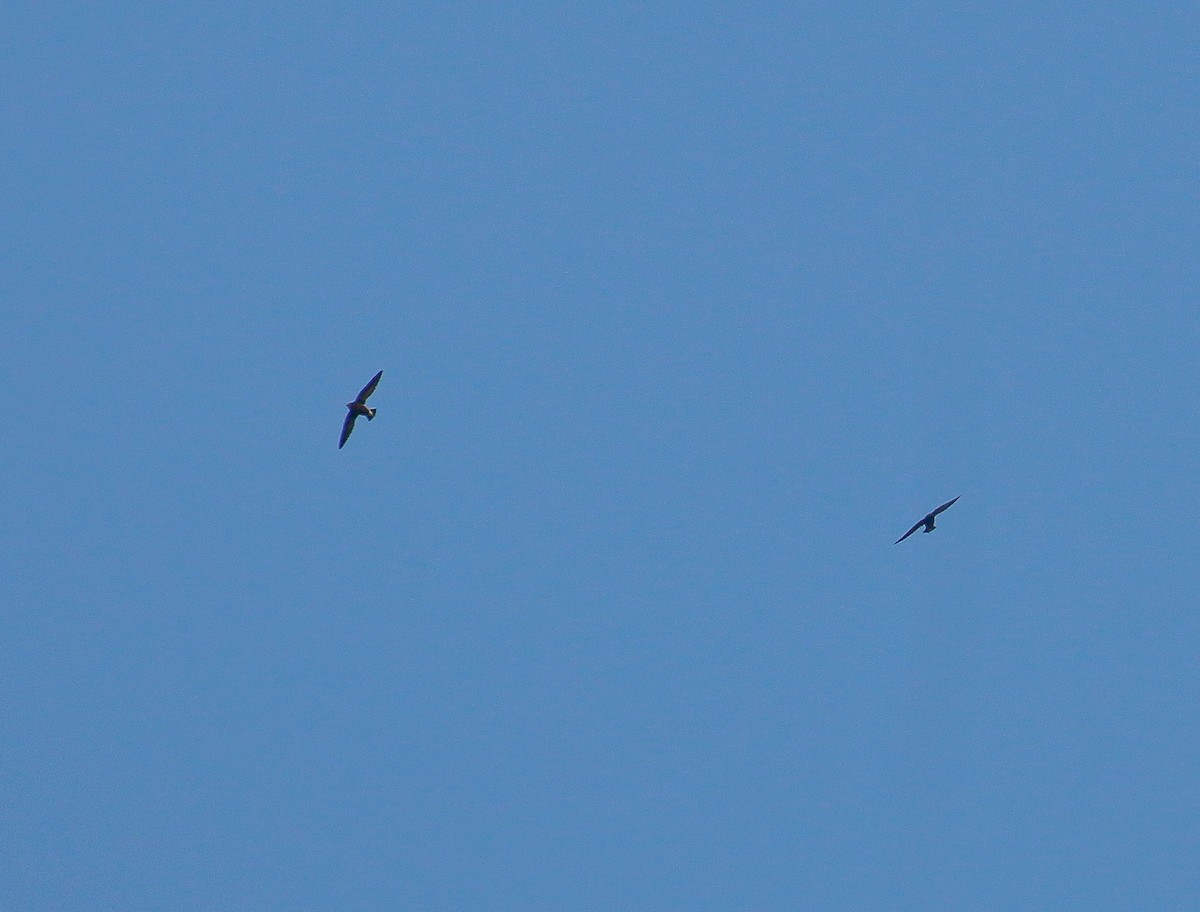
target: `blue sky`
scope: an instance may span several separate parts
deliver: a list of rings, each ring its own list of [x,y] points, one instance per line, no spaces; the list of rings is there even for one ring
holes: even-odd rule
[[[1195,4],[1009,4],[989,11],[942,4],[507,3],[301,4],[19,4],[3,12],[0,172],[6,499],[0,581],[1,907],[20,910],[463,909],[529,910],[1192,909],[1200,902],[1200,689],[1197,536],[1197,26]],[[336,450],[344,403],[380,368],[379,416]],[[935,534],[891,543],[928,509],[958,494]]]

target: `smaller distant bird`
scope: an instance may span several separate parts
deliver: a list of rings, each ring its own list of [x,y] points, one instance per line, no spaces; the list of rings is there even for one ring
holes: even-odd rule
[[[961,494],[953,499],[943,504],[928,514],[909,529],[895,544],[898,544],[911,535],[924,525],[924,532],[929,533],[935,529],[935,517],[950,507],[958,500]]]
[[[377,410],[366,406],[366,400],[372,395],[382,376],[383,371],[381,369],[359,393],[355,400],[347,404],[348,412],[343,425],[338,449],[342,448],[352,433],[357,417],[361,416],[366,417],[368,421],[373,419]]]

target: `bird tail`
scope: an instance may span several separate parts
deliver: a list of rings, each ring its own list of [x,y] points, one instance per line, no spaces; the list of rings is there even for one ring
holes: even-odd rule
[[[368,421],[372,420],[375,416],[377,409],[373,408],[367,408],[367,416]]]

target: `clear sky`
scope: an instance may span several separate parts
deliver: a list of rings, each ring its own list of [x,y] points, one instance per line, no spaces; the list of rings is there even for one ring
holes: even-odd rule
[[[1197,439],[1200,9],[1195,3],[301,3],[14,3],[0,13],[0,243],[4,509],[0,515],[0,908],[16,912],[294,910],[1105,910],[1200,909],[1200,646]],[[336,449],[345,403],[379,369],[378,417]],[[933,534],[892,542],[926,511],[958,494]]]

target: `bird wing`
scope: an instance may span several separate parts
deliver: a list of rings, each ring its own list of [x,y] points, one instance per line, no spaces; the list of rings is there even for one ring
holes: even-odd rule
[[[959,495],[935,509],[930,515],[933,516],[937,516],[955,503],[961,495]]]
[[[383,371],[381,369],[359,393],[355,401],[361,404],[365,404],[366,400],[370,397],[375,390],[382,376]]]
[[[353,429],[357,415],[353,411],[349,411],[343,424],[338,448],[341,449],[349,438]]]
[[[915,524],[902,536],[894,543],[897,544],[904,540],[915,532],[925,524],[926,520],[924,518]]]

